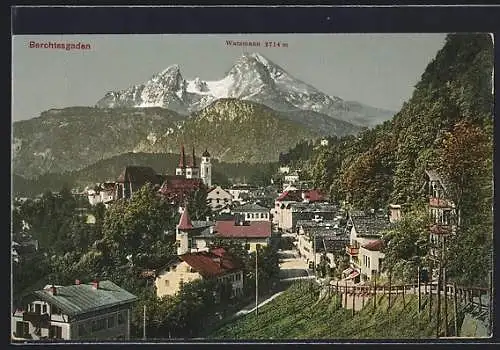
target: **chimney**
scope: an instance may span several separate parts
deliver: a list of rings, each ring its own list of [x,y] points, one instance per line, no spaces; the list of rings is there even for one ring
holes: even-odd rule
[[[80,280],[78,279],[75,280],[75,285],[80,285]]]

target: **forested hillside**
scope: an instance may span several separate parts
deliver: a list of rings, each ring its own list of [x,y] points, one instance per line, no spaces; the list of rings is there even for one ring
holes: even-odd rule
[[[333,198],[346,201],[353,207],[361,209],[386,207],[390,203],[405,204],[410,207],[425,204],[427,194],[425,169],[435,169],[442,175],[448,184],[448,195],[454,201],[461,216],[461,229],[450,244],[454,264],[450,264],[450,275],[462,275],[468,284],[476,280],[485,281],[486,276],[473,276],[472,269],[481,269],[491,265],[492,237],[492,207],[493,101],[492,86],[493,48],[491,37],[486,34],[454,34],[448,36],[444,46],[430,63],[416,85],[413,94],[394,118],[370,130],[366,130],[357,137],[352,136],[335,140],[328,146],[317,149],[309,159],[306,168],[317,185],[330,193]]]

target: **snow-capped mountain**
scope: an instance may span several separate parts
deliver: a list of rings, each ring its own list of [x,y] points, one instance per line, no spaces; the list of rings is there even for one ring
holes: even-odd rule
[[[278,111],[287,112],[314,111],[341,120],[360,125],[370,126],[393,117],[393,112],[375,108],[358,103],[345,101],[338,97],[328,95],[308,84],[295,78],[278,65],[258,53],[248,53],[241,56],[221,80],[213,81],[205,81],[198,77],[191,80],[184,79],[178,65],[174,65],[155,75],[144,84],[136,85],[124,90],[116,92],[108,92],[102,99],[97,102],[97,107],[161,107],[173,110],[182,114],[188,114],[201,110],[216,100],[223,98],[234,98],[261,103]]]

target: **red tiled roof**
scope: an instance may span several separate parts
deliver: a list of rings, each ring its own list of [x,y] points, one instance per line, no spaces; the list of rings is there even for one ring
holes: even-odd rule
[[[225,255],[226,254],[226,250],[223,248],[215,248],[210,251],[210,252],[215,255],[221,257]]]
[[[271,221],[251,221],[243,225],[239,225],[235,224],[235,221],[217,221],[215,225],[214,231],[216,236],[230,238],[265,238],[271,236]]]
[[[381,251],[384,247],[385,245],[383,240],[374,240],[376,241],[372,241],[362,246],[365,249],[372,251]]]
[[[294,191],[286,191],[281,194],[277,199],[277,201],[295,201],[300,202],[302,201],[301,192],[297,190],[292,190]]]
[[[312,189],[314,190],[308,190],[303,192],[304,198],[310,202],[324,201],[326,198],[326,196],[316,189]]]
[[[220,276],[230,272],[236,271],[240,268],[239,264],[230,256],[226,254],[221,257],[216,255],[211,252],[199,252],[197,253],[191,253],[185,254],[180,256],[180,259],[187,263],[192,268],[201,274],[205,278]]]
[[[193,228],[193,226],[190,219],[187,207],[186,207],[183,212],[180,218],[177,228],[183,230],[188,230]]]

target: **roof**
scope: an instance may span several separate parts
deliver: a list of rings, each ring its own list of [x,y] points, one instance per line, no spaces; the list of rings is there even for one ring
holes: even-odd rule
[[[377,213],[367,213],[355,212],[350,214],[350,218],[355,228],[356,232],[358,236],[380,236],[382,231],[390,227],[390,223],[389,219],[387,215],[381,215]]]
[[[84,284],[65,286],[56,286],[57,295],[52,295],[50,291],[44,290],[34,291],[33,294],[37,297],[61,309],[63,313],[69,316],[73,316],[114,306],[131,303],[137,300],[137,297],[108,280],[99,281],[99,288],[95,290],[91,284]]]
[[[332,204],[318,203],[304,203],[300,202],[302,203],[294,203],[291,205],[292,211],[297,212],[322,212],[335,213],[340,212],[339,208],[336,206]]]
[[[307,190],[303,192],[303,198],[308,201],[311,202],[325,201],[327,198],[327,196],[322,193],[318,190],[316,189],[312,189],[314,190]]]
[[[189,253],[179,256],[179,258],[188,264],[192,268],[206,278],[215,277],[239,270],[241,267],[237,261],[223,249],[221,248],[206,252]]]
[[[425,172],[429,178],[429,180],[434,182],[435,181],[440,183],[443,187],[445,191],[447,191],[448,185],[447,181],[445,180],[443,176],[439,174],[436,170],[425,170]]]
[[[297,190],[292,190],[290,191],[284,191],[277,199],[277,201],[291,201],[302,202],[302,196],[301,191]]]
[[[383,240],[374,240],[362,246],[362,248],[372,251],[380,251],[384,248],[385,244]]]
[[[193,226],[190,219],[187,207],[186,207],[182,213],[178,224],[177,227],[178,229],[183,230],[188,230],[193,228]]]
[[[214,231],[218,237],[233,238],[265,238],[270,237],[271,233],[271,221],[253,221],[247,222],[242,225],[237,225],[236,221],[217,221],[215,226]]]
[[[204,157],[210,157],[210,154],[206,148],[202,155]]]
[[[246,204],[239,206],[233,209],[234,212],[267,212],[270,210],[269,209],[258,204],[254,203],[246,203]]]
[[[169,175],[166,176],[162,185],[160,191],[176,190],[180,190],[193,189],[199,187],[203,180],[196,178],[188,179],[181,175]]]
[[[151,167],[143,166],[126,166],[116,181],[119,183],[129,182],[138,184],[143,185],[149,182],[153,185],[157,184],[160,185],[161,183],[161,177],[157,175],[157,174]]]

